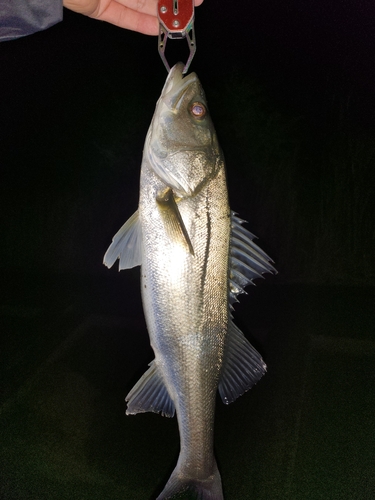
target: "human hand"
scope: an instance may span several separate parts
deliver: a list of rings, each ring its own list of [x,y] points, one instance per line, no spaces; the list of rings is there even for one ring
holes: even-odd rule
[[[158,35],[159,31],[159,22],[157,16],[157,6],[158,0],[63,0],[64,7],[92,18],[108,22],[120,27],[131,30],[150,35]],[[201,4],[204,0],[195,0],[196,7]]]

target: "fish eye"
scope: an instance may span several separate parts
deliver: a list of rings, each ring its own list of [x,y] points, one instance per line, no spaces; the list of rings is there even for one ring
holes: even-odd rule
[[[194,102],[191,106],[190,111],[193,117],[197,118],[198,119],[203,119],[205,116],[207,112],[205,105],[200,102]]]

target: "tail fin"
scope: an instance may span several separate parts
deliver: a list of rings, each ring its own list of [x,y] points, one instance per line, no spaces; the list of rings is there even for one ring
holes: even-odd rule
[[[156,500],[188,500],[192,499],[197,500],[224,500],[220,474],[215,463],[215,471],[213,475],[205,479],[195,479],[181,474],[178,465],[174,470],[161,494],[157,498]]]

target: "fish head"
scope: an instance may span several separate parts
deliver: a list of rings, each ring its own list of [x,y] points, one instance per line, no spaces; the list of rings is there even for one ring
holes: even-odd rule
[[[185,66],[181,63],[177,63],[171,70],[167,78],[156,107],[146,140],[145,151],[151,167],[161,180],[174,191],[177,196],[182,198],[195,195],[211,179],[215,177],[222,164],[220,160],[222,155],[212,121],[209,114],[205,94],[201,84],[196,74],[192,73],[184,77],[182,71]]]

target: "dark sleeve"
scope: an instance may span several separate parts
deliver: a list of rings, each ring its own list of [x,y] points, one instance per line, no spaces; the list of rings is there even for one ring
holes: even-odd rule
[[[10,40],[25,36],[48,28],[61,21],[63,17],[63,11],[62,0],[0,0],[0,41]]]

